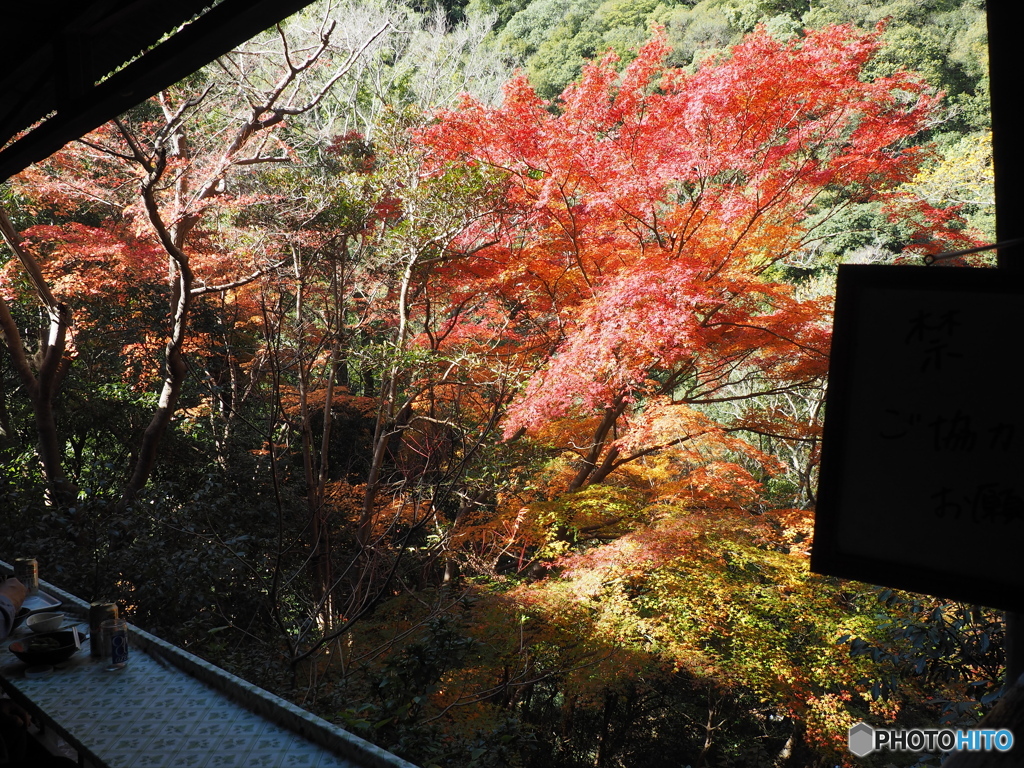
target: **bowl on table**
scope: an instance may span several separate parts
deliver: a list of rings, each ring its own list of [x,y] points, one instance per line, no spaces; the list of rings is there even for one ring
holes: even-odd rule
[[[38,634],[11,643],[9,649],[16,657],[30,666],[51,665],[65,661],[73,655],[80,647],[76,639],[76,633],[70,630]]]
[[[64,614],[57,612],[41,612],[30,615],[26,618],[24,623],[35,633],[49,633],[59,630],[64,620]]]

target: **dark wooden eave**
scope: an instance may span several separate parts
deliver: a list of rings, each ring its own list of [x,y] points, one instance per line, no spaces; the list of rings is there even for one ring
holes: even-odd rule
[[[16,8],[5,9],[5,27],[0,55],[0,182],[6,179],[183,78],[309,4],[309,0],[63,0],[21,1]]]

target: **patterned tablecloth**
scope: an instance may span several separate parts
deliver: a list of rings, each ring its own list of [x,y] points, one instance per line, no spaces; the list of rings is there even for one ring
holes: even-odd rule
[[[13,698],[27,700],[64,739],[101,765],[117,768],[184,766],[199,768],[216,766],[314,768],[359,768],[357,764],[339,757],[300,736],[233,702],[221,693],[160,658],[133,647],[126,668],[108,672],[107,663],[89,657],[88,643],[68,661],[42,676],[25,676],[25,665],[4,649],[0,654],[0,677]]]

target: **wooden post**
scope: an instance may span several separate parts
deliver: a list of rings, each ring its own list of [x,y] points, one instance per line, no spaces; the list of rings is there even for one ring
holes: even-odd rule
[[[986,4],[989,41],[990,88],[997,242],[1013,240],[1024,236],[1024,147],[1019,135],[1020,120],[1018,110],[1024,99],[1024,60],[1021,56],[1019,34],[1024,27],[1024,4],[1016,0],[989,0]],[[1024,671],[1024,614],[1008,613],[1006,617],[1006,688],[1012,686]],[[1024,243],[998,249],[998,267],[1004,270],[1024,272]]]

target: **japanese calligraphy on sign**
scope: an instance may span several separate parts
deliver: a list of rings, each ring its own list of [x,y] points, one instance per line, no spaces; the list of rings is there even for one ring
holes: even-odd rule
[[[1024,400],[1015,371],[1022,337],[1021,309],[1024,305],[1024,279],[987,269],[874,266],[842,266],[839,276],[812,568],[819,572],[1016,610],[1024,610],[1024,570],[1017,567],[1024,542]]]

